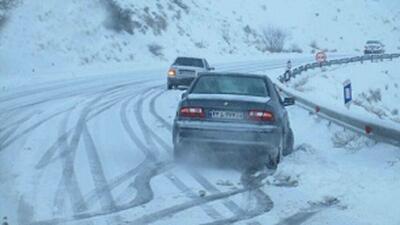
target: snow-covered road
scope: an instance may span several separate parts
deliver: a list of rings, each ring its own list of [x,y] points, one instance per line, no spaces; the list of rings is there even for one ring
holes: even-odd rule
[[[400,220],[396,198],[400,200],[400,151],[395,147],[380,143],[375,143],[322,120],[298,107],[288,109],[294,131],[296,151],[285,159],[273,175],[263,173],[252,174],[244,170],[212,165],[201,167],[187,167],[175,165],[172,160],[171,125],[182,91],[165,91],[165,71],[149,71],[136,74],[102,77],[47,83],[9,93],[0,97],[0,201],[0,216],[9,216],[10,225],[47,224],[100,224],[163,224],[167,225],[192,224],[291,224],[399,224]],[[218,65],[217,69],[227,71],[258,72],[284,68],[285,61],[273,60],[269,62],[257,61]],[[311,58],[303,58],[294,60],[295,64],[307,62]]]

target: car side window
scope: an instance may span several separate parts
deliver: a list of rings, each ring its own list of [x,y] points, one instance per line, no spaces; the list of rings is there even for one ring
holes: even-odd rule
[[[205,68],[208,69],[210,68],[208,63],[207,60],[204,59]]]

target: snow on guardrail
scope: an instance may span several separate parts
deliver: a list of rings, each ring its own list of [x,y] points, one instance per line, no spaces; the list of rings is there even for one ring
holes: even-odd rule
[[[285,95],[293,96],[296,100],[297,104],[309,111],[313,112],[320,116],[349,129],[368,136],[378,141],[386,142],[400,147],[400,130],[394,128],[382,123],[378,123],[378,121],[370,121],[366,119],[360,118],[353,115],[337,111],[313,102],[300,95],[295,93],[294,91],[282,84],[285,82],[285,77],[282,75],[277,78],[281,83],[275,83]],[[374,61],[392,60],[400,57],[400,53],[395,53],[393,54],[371,55],[357,56],[348,58],[336,59],[320,63],[311,63],[299,66],[293,69],[289,78],[294,78],[307,70],[329,66],[345,64],[357,62],[363,63],[365,61]]]

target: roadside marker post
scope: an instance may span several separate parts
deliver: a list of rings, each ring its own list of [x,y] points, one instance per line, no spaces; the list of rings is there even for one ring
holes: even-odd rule
[[[343,84],[343,88],[344,102],[345,105],[349,110],[350,106],[350,105],[352,101],[352,87],[351,82],[350,80],[346,80]]]

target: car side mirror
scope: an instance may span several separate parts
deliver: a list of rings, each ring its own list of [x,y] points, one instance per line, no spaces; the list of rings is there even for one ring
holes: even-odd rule
[[[283,105],[286,106],[290,106],[295,104],[295,99],[292,97],[286,97],[288,98],[284,98]]]
[[[215,67],[209,67],[210,72],[211,71],[215,70]]]
[[[188,94],[186,90],[183,94],[182,92],[181,99],[182,99],[186,98]]]

